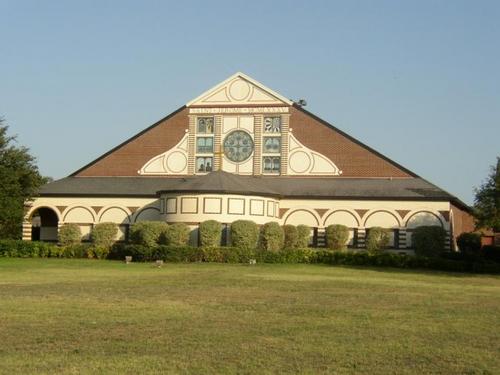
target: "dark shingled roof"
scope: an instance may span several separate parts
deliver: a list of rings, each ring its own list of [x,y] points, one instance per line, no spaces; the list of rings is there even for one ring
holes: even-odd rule
[[[457,202],[461,206],[468,207],[453,196],[421,178],[400,178],[396,179],[324,177],[259,176],[242,176],[220,171],[203,175],[180,177],[67,177],[45,185],[41,188],[40,195],[45,196],[157,196],[160,192],[193,193],[226,193],[249,195],[259,195],[292,198],[329,199],[388,199],[411,200],[444,200]]]

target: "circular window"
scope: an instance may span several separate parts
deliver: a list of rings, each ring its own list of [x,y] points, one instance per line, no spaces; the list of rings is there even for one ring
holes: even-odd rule
[[[234,162],[242,162],[248,159],[251,155],[253,151],[253,141],[250,135],[242,130],[237,130],[230,133],[225,139],[223,144],[224,148],[224,155],[230,160]]]

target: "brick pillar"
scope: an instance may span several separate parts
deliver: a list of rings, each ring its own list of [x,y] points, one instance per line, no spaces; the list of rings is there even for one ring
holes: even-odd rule
[[[405,228],[400,228],[399,231],[399,249],[405,249],[407,248],[406,237],[406,233],[407,233]]]
[[[263,115],[254,115],[254,147],[253,170],[253,174],[258,175],[262,174],[261,170],[262,158],[262,135],[263,119]]]
[[[26,241],[31,241],[32,229],[32,225],[30,221],[26,221],[25,219],[22,224],[22,239]]]
[[[189,115],[189,122],[188,145],[188,174],[192,175],[193,174],[195,173],[195,149],[196,133],[195,135],[196,129],[196,116],[192,115]]]
[[[281,116],[281,135],[282,133],[281,140],[281,168],[280,175],[288,175],[288,168],[289,136],[289,120],[290,114],[285,114]]]
[[[445,250],[450,250],[451,248],[451,240],[450,231],[448,230],[446,231],[445,244]]]
[[[366,230],[365,228],[358,228],[357,233],[357,247],[360,248],[365,248]]]
[[[212,170],[216,171],[221,170],[221,162],[222,156],[221,152],[223,151],[222,138],[221,140],[222,128],[222,115],[216,115],[214,121],[215,119],[214,138],[214,152],[215,150],[214,159],[214,169]]]
[[[316,246],[319,247],[326,247],[326,231],[324,227],[318,227],[317,229],[317,233]]]

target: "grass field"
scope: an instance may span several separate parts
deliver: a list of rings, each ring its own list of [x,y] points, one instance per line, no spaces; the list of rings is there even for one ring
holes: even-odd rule
[[[0,374],[70,374],[223,373],[256,374],[281,373],[454,374],[500,374],[500,277],[377,269],[360,269],[313,265],[267,265],[169,264],[160,269],[148,264],[130,264],[107,261],[44,259],[0,259]]]

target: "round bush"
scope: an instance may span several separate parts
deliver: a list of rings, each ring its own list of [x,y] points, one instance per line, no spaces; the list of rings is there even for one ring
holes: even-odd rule
[[[218,221],[212,220],[208,220],[200,223],[199,227],[200,245],[203,247],[219,247],[221,243],[222,225]]]
[[[461,233],[457,238],[457,244],[460,251],[465,253],[474,254],[479,254],[481,249],[481,235],[477,233]]]
[[[414,247],[416,255],[426,256],[429,257],[439,256],[444,250],[446,235],[446,231],[442,227],[438,226],[422,226],[416,228],[413,233],[412,238],[413,247]]]
[[[118,231],[118,227],[116,223],[108,222],[100,223],[95,225],[92,229],[91,234],[91,241],[96,247],[103,248],[110,248],[116,240],[116,238]]]
[[[280,225],[276,222],[268,222],[261,227],[260,240],[262,249],[274,252],[278,252],[283,248],[284,242],[284,234],[283,230]]]
[[[369,229],[365,242],[366,248],[369,252],[377,252],[382,250],[388,246],[390,240],[388,230],[384,228],[378,227],[373,227]]]
[[[256,247],[259,236],[259,230],[257,225],[255,222],[247,220],[237,220],[231,224],[231,236],[232,246],[241,249],[255,249]]]
[[[298,233],[297,228],[293,225],[288,224],[283,226],[284,238],[284,248],[288,249],[292,249],[297,248],[298,238]]]
[[[329,225],[326,229],[326,241],[327,247],[333,250],[345,250],[347,243],[349,239],[349,229],[346,225],[335,224],[333,225]]]
[[[166,232],[168,226],[165,222],[155,221],[141,221],[133,224],[130,228],[130,233],[129,238],[131,243],[144,246],[151,247],[157,246],[160,240],[160,236]]]
[[[58,237],[59,243],[63,246],[75,245],[81,242],[82,234],[80,228],[77,224],[72,223],[68,223],[61,226],[59,230]]]
[[[297,242],[297,248],[307,248],[309,245],[311,234],[311,229],[309,226],[300,224],[302,225],[297,225],[297,237],[298,235]]]
[[[165,244],[171,246],[186,246],[189,241],[190,228],[186,224],[182,223],[176,223],[169,225],[165,232],[161,236],[160,243]]]

